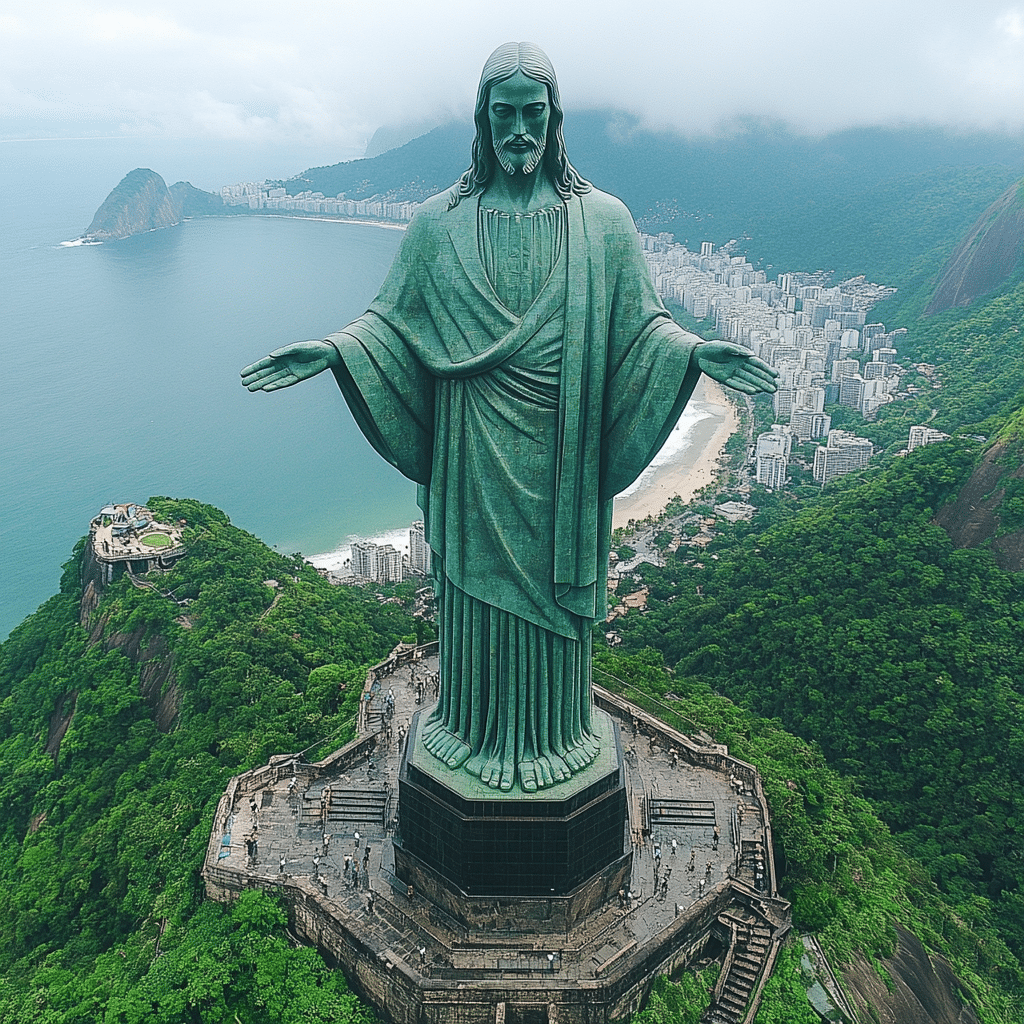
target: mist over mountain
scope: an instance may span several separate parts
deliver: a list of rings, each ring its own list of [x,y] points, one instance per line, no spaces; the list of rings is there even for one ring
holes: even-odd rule
[[[567,112],[564,130],[570,160],[594,185],[623,199],[644,231],[668,231],[691,247],[706,239],[720,245],[739,238],[741,250],[777,269],[835,270],[840,275],[864,274],[893,277],[909,265],[929,257],[936,269],[971,223],[1024,170],[1024,139],[993,133],[956,133],[928,127],[852,129],[819,137],[800,135],[770,120],[741,122],[730,135],[690,137],[649,130],[633,115],[606,110]],[[379,195],[417,202],[450,186],[468,165],[474,127],[468,122],[454,122],[374,157],[309,169],[283,183],[290,194],[309,190],[356,199]]]

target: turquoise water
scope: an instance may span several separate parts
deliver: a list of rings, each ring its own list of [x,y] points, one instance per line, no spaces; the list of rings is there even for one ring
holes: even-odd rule
[[[192,221],[175,228],[100,246],[61,246],[81,233],[107,192],[134,166],[152,166],[170,182],[184,176],[207,188],[242,178],[289,173],[312,163],[307,154],[273,155],[281,167],[248,168],[238,154],[182,152],[170,145],[141,152],[137,143],[0,143],[0,480],[0,638],[57,589],[61,565],[99,507],[110,501],[143,501],[155,494],[193,497],[224,509],[235,523],[283,551],[312,554],[336,547],[350,534],[370,535],[416,519],[414,487],[375,454],[360,434],[329,375],[273,395],[249,395],[238,382],[240,366],[291,340],[323,336],[361,313],[373,297],[402,238],[400,231],[363,225],[254,217]]]

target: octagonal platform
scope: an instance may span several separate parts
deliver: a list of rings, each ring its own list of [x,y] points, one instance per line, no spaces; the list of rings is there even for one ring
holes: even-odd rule
[[[732,1024],[751,1020],[781,937],[789,927],[789,906],[776,896],[770,824],[758,773],[720,747],[703,744],[676,732],[627,701],[594,686],[595,709],[607,714],[621,751],[621,784],[628,814],[628,834],[619,859],[576,888],[568,873],[559,886],[569,892],[501,897],[490,891],[485,869],[479,893],[467,893],[408,849],[406,822],[395,822],[405,749],[389,739],[380,713],[389,687],[396,698],[392,728],[411,727],[415,713],[429,710],[424,683],[436,673],[435,647],[399,650],[367,678],[360,736],[316,765],[287,754],[232,780],[218,807],[204,869],[208,895],[223,900],[254,886],[282,895],[291,930],[343,969],[357,992],[386,1020],[408,1024],[542,1024],[556,1019],[575,1024],[602,1024],[624,1018],[640,1008],[655,977],[703,958],[723,956],[724,967],[705,1021]],[[247,855],[246,839],[259,841],[255,859]],[[458,869],[470,871],[480,857],[469,856]],[[569,805],[581,796],[556,796],[552,800]],[[360,866],[354,879],[349,866],[354,857]]]

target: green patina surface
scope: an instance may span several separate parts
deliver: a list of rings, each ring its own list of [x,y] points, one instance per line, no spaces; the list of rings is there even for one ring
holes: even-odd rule
[[[569,164],[561,134],[562,113],[554,71],[545,55],[532,44],[510,43],[496,49],[483,68],[476,108],[477,135],[470,168],[451,189],[425,202],[412,222],[385,283],[367,313],[327,339],[285,346],[241,371],[247,389],[275,391],[330,368],[363,433],[381,456],[418,484],[439,602],[441,698],[416,741],[459,788],[473,779],[492,793],[567,785],[603,754],[592,716],[589,629],[604,616],[612,498],[639,477],[668,437],[702,372],[746,394],[774,390],[774,371],[739,345],[702,341],[674,322],[655,292],[632,217],[620,201],[592,187]]]
[[[411,733],[409,762],[429,777],[442,784],[467,801],[517,801],[527,797],[533,800],[567,800],[618,769],[618,760],[613,735],[614,724],[605,712],[595,709],[592,713],[592,728],[599,745],[599,753],[592,763],[556,787],[540,793],[525,793],[518,784],[507,790],[496,789],[486,784],[478,777],[464,771],[453,771],[426,750],[421,743],[416,743],[416,732]]]

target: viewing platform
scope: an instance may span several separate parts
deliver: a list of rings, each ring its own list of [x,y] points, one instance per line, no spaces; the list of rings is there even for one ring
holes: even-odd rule
[[[789,922],[789,904],[777,895],[768,809],[756,768],[730,756],[724,745],[700,745],[607,690],[594,686],[594,702],[616,723],[622,748],[629,817],[624,843],[633,843],[629,875],[608,886],[609,897],[580,919],[560,920],[543,898],[479,897],[469,917],[396,877],[395,856],[403,822],[396,820],[399,783],[413,714],[432,707],[437,670],[437,644],[400,648],[367,675],[355,740],[314,765],[288,754],[232,780],[218,806],[203,871],[208,895],[226,901],[249,887],[280,893],[288,910],[290,930],[344,969],[356,991],[386,1019],[407,1024],[450,1024],[456,1022],[545,1024],[553,1020],[598,1024],[626,1017],[641,1006],[655,977],[704,960],[723,959],[723,968],[705,1022],[736,1024],[751,1020]]]
[[[102,584],[108,584],[124,569],[136,576],[157,568],[168,568],[187,551],[182,542],[183,523],[170,524],[158,522],[151,511],[143,505],[128,503],[106,505],[90,522],[90,540],[91,558],[102,567]]]

